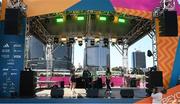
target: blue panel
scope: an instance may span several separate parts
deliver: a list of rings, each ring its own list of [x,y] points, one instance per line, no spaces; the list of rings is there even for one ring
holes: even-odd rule
[[[179,40],[178,47],[177,47],[175,61],[174,62],[174,66],[172,72],[170,83],[169,87],[173,87],[176,86],[176,85],[178,81],[179,76],[180,78],[180,38]]]
[[[9,97],[13,94],[15,95],[19,95],[19,91],[20,77],[20,71],[23,70],[24,60],[24,52],[25,34],[25,27],[26,21],[24,18],[22,21],[22,31],[18,34],[14,34],[6,35],[1,33],[0,36],[0,97]],[[2,27],[1,30],[2,32]]]
[[[114,11],[113,5],[112,4],[110,0],[81,0],[80,2],[73,6],[67,9],[66,11],[70,11],[81,10],[91,10],[106,11]]]

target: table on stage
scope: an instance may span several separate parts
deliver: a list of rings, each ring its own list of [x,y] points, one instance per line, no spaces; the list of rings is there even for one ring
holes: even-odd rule
[[[58,85],[58,81],[37,81],[37,83],[40,87],[41,89],[42,85],[45,85],[46,84],[48,88],[52,87],[54,85]]]

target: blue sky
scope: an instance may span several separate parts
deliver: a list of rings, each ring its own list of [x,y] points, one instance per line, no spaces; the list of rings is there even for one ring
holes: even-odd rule
[[[145,37],[135,43],[131,46],[129,47],[128,54],[129,55],[128,58],[129,67],[132,67],[132,52],[136,51],[137,50],[144,52],[146,52],[147,55],[147,50],[152,50],[152,40],[147,36],[145,36]],[[111,46],[110,49],[110,55],[111,67],[120,66],[122,66],[122,57],[120,53],[116,50],[116,48]],[[79,46],[76,42],[75,46],[74,53],[75,58],[74,56],[75,59],[74,60],[75,67],[76,66],[80,63],[82,66],[83,64],[84,53],[84,49],[85,45],[83,43],[83,46]],[[153,66],[153,60],[151,56],[151,58],[147,57],[146,58],[146,66],[149,67]]]

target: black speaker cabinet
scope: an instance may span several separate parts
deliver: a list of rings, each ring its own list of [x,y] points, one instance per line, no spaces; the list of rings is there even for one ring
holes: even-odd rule
[[[97,98],[99,93],[99,89],[95,88],[88,88],[90,89],[86,90],[87,95],[85,96],[92,98]]]
[[[177,12],[175,11],[164,11],[163,13],[159,18],[160,22],[159,23],[160,29],[159,27],[160,32],[160,36],[177,36],[178,34],[178,27],[177,16]]]
[[[5,15],[4,28],[4,34],[18,34],[20,31],[21,25],[21,21],[20,17],[21,19],[20,9],[11,8],[7,8],[6,11]]]
[[[163,79],[162,75],[162,71],[152,71],[151,73],[150,71],[148,78],[149,76],[148,81],[148,86],[146,87],[150,88],[157,87],[162,87],[163,85],[163,80],[161,79]]]
[[[33,71],[21,71],[20,78],[20,97],[35,97],[35,91],[36,83],[36,79],[35,76],[36,78],[36,73]]]
[[[133,98],[134,96],[134,90],[132,89],[122,89],[120,92],[121,97],[124,98]]]

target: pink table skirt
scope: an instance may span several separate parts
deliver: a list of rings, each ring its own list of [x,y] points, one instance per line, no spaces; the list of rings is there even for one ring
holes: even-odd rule
[[[52,77],[47,80],[52,81],[56,81],[55,85],[56,84],[58,84],[60,87],[60,82],[63,81],[64,81],[64,85],[67,86],[71,83],[69,82],[70,80],[70,76],[60,76],[62,77],[56,76],[58,77],[54,76],[56,77]],[[114,86],[118,86],[119,87],[123,85],[123,79],[125,78],[118,76],[112,76],[111,79],[111,84],[112,82]],[[37,81],[46,81],[47,79],[47,77],[43,76],[39,77],[39,80]],[[106,80],[105,76],[100,77],[102,78],[102,82],[104,86],[106,82]],[[46,84],[42,84],[39,86],[43,86]]]

